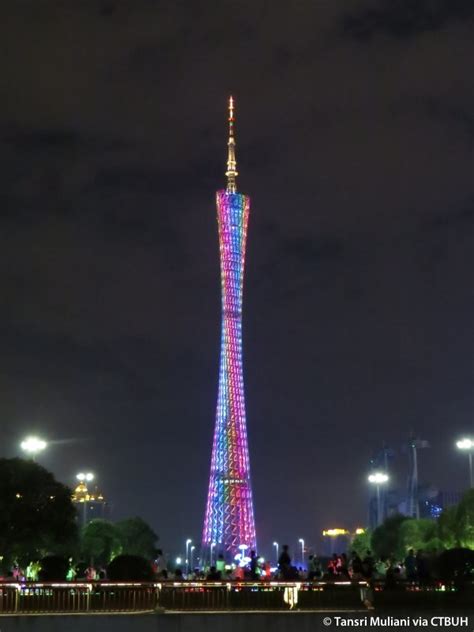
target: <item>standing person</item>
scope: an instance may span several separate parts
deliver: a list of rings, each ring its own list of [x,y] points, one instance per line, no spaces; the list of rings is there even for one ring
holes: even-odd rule
[[[70,561],[69,567],[66,576],[66,580],[69,581],[74,581],[76,577],[77,573],[76,569],[73,563]]]
[[[235,579],[239,581],[240,581],[244,580],[244,568],[240,566],[238,566],[235,568],[234,575]]]
[[[342,578],[345,579],[349,579],[349,575],[348,562],[346,553],[342,553],[341,557],[340,558],[340,563],[339,572]]]
[[[278,567],[280,574],[283,579],[290,579],[291,573],[291,558],[289,554],[289,546],[285,544],[282,547],[282,551],[279,557],[278,562]]]
[[[41,564],[39,560],[36,560],[32,565],[32,581],[38,581],[39,577],[39,574],[41,570]]]
[[[217,559],[215,565],[217,573],[219,573],[221,578],[224,578],[225,574],[225,562],[224,555],[220,552]]]
[[[262,576],[267,581],[271,579],[271,565],[269,561],[267,560],[266,560],[263,565],[263,569]]]
[[[30,561],[26,568],[26,580],[29,581],[35,581],[34,576],[33,562],[31,561]]]
[[[331,578],[335,578],[337,575],[339,571],[339,560],[338,555],[334,553],[328,563],[327,569],[328,573]]]
[[[87,582],[88,581],[95,581],[96,577],[96,571],[93,565],[91,564],[86,570],[85,574]]]
[[[367,583],[367,588],[362,589],[363,595],[363,602],[365,606],[369,609],[373,609],[374,594],[373,583],[374,559],[370,550],[367,550],[366,556],[364,558],[362,562],[362,572],[363,576]]]
[[[416,561],[417,575],[420,585],[426,585],[429,581],[429,571],[428,566],[427,559],[422,549],[420,549],[417,553],[416,557]]]
[[[157,549],[156,553],[157,553],[156,557],[154,561],[154,567],[159,575],[164,571],[167,571],[167,563],[165,557],[164,557],[162,549]]]
[[[12,567],[12,575],[14,580],[17,581],[21,581],[23,573],[17,561],[15,560]]]
[[[362,561],[359,555],[353,550],[350,564],[351,570],[351,578],[355,581],[359,581],[362,577]]]
[[[371,579],[373,575],[374,565],[374,559],[370,550],[367,550],[366,555],[362,562],[362,572],[363,576],[367,579]]]
[[[417,577],[417,559],[414,553],[414,549],[410,549],[404,561],[404,564],[406,573],[406,577],[407,581],[412,582],[416,581]]]
[[[316,578],[316,563],[317,557],[312,554],[310,554],[308,560],[308,581],[314,581]]]
[[[250,577],[253,581],[254,580],[258,579],[259,575],[258,574],[258,559],[254,550],[251,550],[250,555],[250,561],[249,565],[250,569]]]

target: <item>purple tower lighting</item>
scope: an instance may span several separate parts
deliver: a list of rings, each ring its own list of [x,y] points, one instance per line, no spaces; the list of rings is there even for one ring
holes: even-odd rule
[[[222,552],[227,559],[233,559],[243,548],[256,549],[256,543],[247,436],[242,361],[242,297],[247,229],[250,206],[250,197],[236,192],[236,168],[234,126],[234,102],[230,96],[229,105],[229,132],[227,170],[227,188],[217,192],[217,213],[219,236],[222,297],[222,324],[218,396],[209,485],[202,541],[204,554],[215,547],[216,553]]]

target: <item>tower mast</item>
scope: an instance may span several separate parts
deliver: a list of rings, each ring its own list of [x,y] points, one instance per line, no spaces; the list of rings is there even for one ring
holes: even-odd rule
[[[233,97],[230,95],[229,102],[229,116],[228,120],[229,124],[228,152],[227,163],[227,170],[225,175],[227,176],[227,184],[226,191],[229,193],[236,193],[236,178],[238,174],[236,169],[237,163],[236,164],[235,146],[236,146],[234,134],[234,104]]]

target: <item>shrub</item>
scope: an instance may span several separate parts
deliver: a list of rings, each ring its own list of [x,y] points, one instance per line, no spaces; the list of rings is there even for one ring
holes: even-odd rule
[[[40,563],[41,565],[41,569],[39,573],[39,579],[42,581],[64,581],[69,567],[68,561],[66,558],[56,555],[50,555],[43,558]]]
[[[453,582],[458,585],[460,585],[474,578],[474,551],[464,548],[455,548],[444,551],[438,558],[438,566],[440,578],[445,582]]]
[[[112,581],[152,581],[154,577],[153,571],[149,561],[142,557],[133,555],[119,555],[112,560],[107,569],[108,578]]]

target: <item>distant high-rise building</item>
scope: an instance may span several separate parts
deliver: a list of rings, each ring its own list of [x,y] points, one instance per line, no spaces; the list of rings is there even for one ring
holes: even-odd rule
[[[229,103],[229,130],[226,190],[217,191],[217,215],[219,235],[222,300],[222,326],[218,396],[209,485],[202,540],[204,559],[214,546],[216,555],[222,552],[227,559],[235,557],[248,549],[256,549],[256,541],[248,449],[242,361],[242,299],[247,228],[250,208],[250,198],[236,191],[236,164],[234,126],[234,104],[231,96]]]

